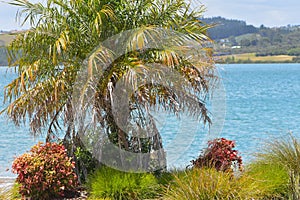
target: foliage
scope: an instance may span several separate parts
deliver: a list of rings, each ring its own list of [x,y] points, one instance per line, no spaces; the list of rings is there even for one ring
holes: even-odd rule
[[[22,195],[31,197],[33,199],[52,199],[58,196],[63,196],[65,191],[70,191],[74,190],[77,185],[77,177],[73,170],[75,166],[71,159],[67,155],[64,146],[54,143],[48,143],[44,144],[40,143],[31,148],[30,152],[24,154],[20,156],[15,159],[12,166],[13,172],[18,174],[16,181],[20,184],[19,191]]]
[[[252,199],[259,196],[259,191],[256,186],[254,181],[250,177],[246,176],[238,177],[240,178],[233,177],[231,173],[224,172],[218,171],[213,168],[194,168],[191,170],[184,171],[182,172],[174,173],[174,181],[166,188],[164,197],[169,200],[186,199],[228,199]]]
[[[75,158],[75,160],[78,166],[76,167],[77,173],[79,176],[78,178],[81,183],[84,183],[86,180],[87,175],[92,173],[95,169],[98,164],[97,160],[94,158],[90,151],[81,147],[77,147],[75,153],[74,152]]]
[[[238,151],[233,149],[235,146],[235,142],[224,138],[217,138],[213,140],[208,142],[208,147],[204,150],[203,155],[201,155],[195,160],[190,161],[192,162],[193,167],[199,168],[208,167],[212,167],[219,171],[221,171],[228,172],[232,170],[232,167],[237,168],[241,171],[242,171],[242,160],[241,156],[238,155]]]
[[[90,190],[91,198],[109,198],[118,200],[127,199],[152,199],[158,197],[160,189],[158,182],[154,175],[150,173],[132,173],[120,171],[113,169],[108,167],[102,166],[91,176],[88,183]]]
[[[276,198],[281,199],[287,199],[288,197],[289,190],[288,185],[289,179],[289,175],[286,169],[281,164],[275,163],[269,160],[258,160],[251,163],[250,164],[247,168],[244,173],[248,176],[249,176],[255,180],[256,180],[256,184],[260,191],[260,195],[266,199],[272,199]]]
[[[159,184],[163,187],[164,186],[166,186],[171,183],[174,179],[174,173],[176,173],[179,171],[177,170],[173,170],[171,171],[165,171],[158,174],[156,176],[157,179]]]
[[[300,199],[300,142],[291,134],[288,135],[290,136],[282,138],[273,140],[269,142],[267,146],[262,153],[258,154],[258,158],[268,161],[271,165],[280,165],[285,168],[289,176],[288,189],[290,198],[295,199]]]

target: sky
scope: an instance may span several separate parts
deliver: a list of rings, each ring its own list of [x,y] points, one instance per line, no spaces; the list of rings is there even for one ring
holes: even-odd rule
[[[18,27],[16,23],[15,22],[15,17],[16,9],[11,6],[12,5],[7,5],[7,4],[1,1],[0,2],[0,30],[7,30],[16,29]]]
[[[192,4],[194,6],[203,4],[206,8],[206,12],[204,14],[205,17],[220,16],[230,19],[235,19],[242,20],[257,27],[263,24],[268,27],[285,26],[289,24],[292,25],[300,25],[300,16],[299,12],[300,6],[300,0],[232,0],[192,0]],[[22,27],[21,28],[20,23],[16,22],[16,15],[18,8],[14,6],[8,4],[3,2],[7,2],[10,0],[0,0],[0,30],[19,30],[28,28],[28,26]],[[36,1],[46,1],[44,0],[33,0]]]
[[[230,19],[237,19],[245,21],[249,24],[259,27],[262,24],[268,27],[274,27],[290,25],[300,25],[300,16],[299,12],[300,6],[300,0],[200,0],[201,3],[205,5],[206,9],[204,16],[210,17],[213,16],[221,16]],[[199,4],[197,0],[193,1],[194,4]]]

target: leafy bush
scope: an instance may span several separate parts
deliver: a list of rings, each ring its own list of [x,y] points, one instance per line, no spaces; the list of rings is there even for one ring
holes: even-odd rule
[[[147,173],[131,173],[119,171],[105,166],[101,166],[89,179],[89,184],[88,182],[90,188],[91,198],[109,198],[118,200],[129,199],[149,199],[158,197],[160,188],[156,178],[153,174]]]
[[[172,182],[174,179],[174,171],[164,171],[162,172],[157,175],[156,176],[158,182],[161,186],[161,187],[169,185],[171,181]]]
[[[18,174],[17,181],[20,185],[19,192],[24,196],[28,196],[32,199],[52,199],[59,196],[63,196],[66,191],[70,191],[74,190],[77,185],[77,177],[73,170],[74,168],[74,164],[68,156],[63,145],[61,145],[54,143],[47,143],[44,145],[40,143],[34,146],[33,146],[29,153],[26,153],[15,159],[12,166],[13,172]]]
[[[237,168],[241,171],[242,171],[242,160],[241,156],[238,156],[238,151],[233,149],[235,146],[235,142],[224,138],[218,138],[208,142],[208,146],[204,151],[203,155],[201,155],[195,160],[191,160],[193,167],[201,168],[204,167],[212,167],[219,171],[232,171],[232,167]]]
[[[174,181],[166,188],[164,196],[167,200],[188,199],[222,199],[226,200],[231,199],[250,199],[259,197],[259,191],[256,186],[254,181],[248,176],[242,176],[237,178],[232,176],[232,173],[225,172],[219,171],[213,168],[193,168],[193,169],[181,172],[174,173]]]
[[[86,149],[82,147],[77,147],[75,152],[74,154],[75,156],[76,168],[79,182],[81,183],[85,183],[88,176],[88,174],[89,174],[93,173],[96,168],[96,167],[98,164],[97,160],[93,157],[92,153]]]

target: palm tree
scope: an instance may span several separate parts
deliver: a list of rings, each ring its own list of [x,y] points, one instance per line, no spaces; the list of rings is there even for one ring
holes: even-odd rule
[[[203,12],[203,7],[194,10],[183,0],[122,0],[118,1],[104,0],[48,0],[46,5],[39,3],[31,3],[26,0],[14,0],[11,4],[23,8],[18,14],[23,17],[24,21],[31,23],[31,28],[19,34],[9,46],[9,66],[17,66],[18,77],[6,86],[5,97],[10,103],[5,112],[17,125],[28,120],[33,133],[38,134],[42,132],[43,128],[47,127],[47,140],[52,140],[59,137],[59,131],[64,133],[64,142],[76,146],[92,138],[94,147],[100,144],[101,148],[96,148],[95,152],[101,150],[101,161],[116,157],[120,158],[118,165],[123,166],[130,163],[143,169],[150,168],[149,161],[152,154],[147,154],[146,158],[128,159],[135,153],[142,153],[157,152],[157,163],[154,169],[163,168],[165,164],[165,157],[162,147],[161,137],[156,128],[154,119],[151,113],[152,109],[163,109],[174,113],[187,112],[206,123],[211,123],[210,117],[206,107],[206,103],[212,90],[213,84],[216,80],[216,75],[210,49],[206,45],[210,40],[205,32],[210,27],[199,20]],[[104,152],[103,146],[109,146]],[[113,151],[117,145],[119,151]],[[103,139],[103,134],[108,140]],[[131,154],[126,157],[126,152]]]

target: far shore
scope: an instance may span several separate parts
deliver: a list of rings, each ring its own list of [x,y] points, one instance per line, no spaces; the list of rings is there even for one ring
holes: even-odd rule
[[[236,63],[241,64],[246,63],[244,64],[254,63],[252,64],[259,63],[298,63],[300,62],[299,58],[295,56],[283,55],[262,56],[258,56],[254,53],[246,53],[242,54],[235,54],[220,56],[215,56],[215,60],[217,63],[236,64]]]

